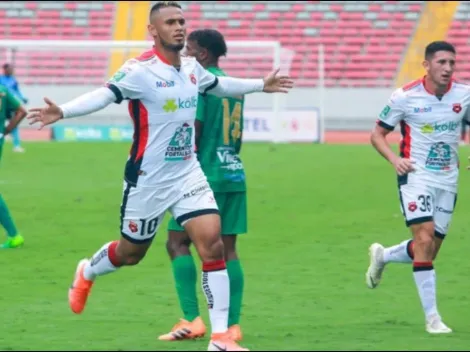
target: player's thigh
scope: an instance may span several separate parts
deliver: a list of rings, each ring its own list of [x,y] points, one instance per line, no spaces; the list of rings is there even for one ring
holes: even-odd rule
[[[435,229],[435,235],[439,238],[444,239],[449,229],[451,223],[457,200],[457,195],[456,193],[443,190],[436,190],[435,213],[434,217]]]
[[[164,217],[165,210],[162,211],[162,205],[155,195],[156,190],[154,188],[137,186],[133,186],[124,181],[123,194],[120,215],[120,232],[127,251],[133,251],[146,252],[150,245]]]
[[[219,193],[215,192],[215,197],[219,206],[222,227],[221,232],[222,236],[243,234],[247,232],[247,203],[246,192],[237,192]]]
[[[406,184],[399,187],[399,196],[402,213],[405,218],[406,225],[409,227],[413,225],[417,225],[434,221],[434,216],[435,198],[433,190],[431,188],[424,185],[414,184]]]
[[[186,229],[185,225],[197,218],[206,215],[216,215],[219,219],[219,209],[215,199],[214,194],[207,182],[201,182],[189,188],[187,192],[184,192],[184,196],[179,199],[176,203],[171,206],[170,210],[178,225]]]
[[[189,188],[185,195],[170,208],[171,213],[175,218],[177,223],[184,228],[194,244],[199,254],[203,260],[211,260],[215,252],[223,251],[223,244],[220,237],[220,219],[218,206],[213,193],[207,182]]]

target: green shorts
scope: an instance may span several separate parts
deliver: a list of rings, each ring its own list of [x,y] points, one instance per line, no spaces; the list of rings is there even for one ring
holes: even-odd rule
[[[230,192],[228,193],[214,193],[215,199],[220,212],[222,229],[221,235],[237,235],[247,233],[247,203],[246,192]],[[168,224],[168,231],[184,231],[183,227],[179,226],[172,216]]]

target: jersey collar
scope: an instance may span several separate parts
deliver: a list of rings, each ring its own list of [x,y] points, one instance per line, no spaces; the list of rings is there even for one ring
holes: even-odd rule
[[[168,65],[171,65],[169,61],[153,46],[152,49],[153,53],[164,63]]]
[[[427,93],[431,94],[432,95],[436,95],[436,94],[427,89],[426,84],[425,86],[425,82],[426,74],[422,79],[422,84]],[[443,93],[445,94],[450,91],[450,90],[452,86],[453,79],[452,78],[448,84],[446,91]]]

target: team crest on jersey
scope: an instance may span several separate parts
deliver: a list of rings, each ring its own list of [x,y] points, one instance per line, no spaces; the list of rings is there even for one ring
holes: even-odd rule
[[[189,76],[192,83],[195,85],[197,82],[196,78],[194,74],[190,74]]]
[[[410,202],[408,205],[408,210],[412,212],[416,211],[417,207],[417,206],[416,202]]]
[[[454,106],[453,107],[452,110],[456,113],[458,114],[459,113],[462,111],[462,108],[460,103],[456,103],[452,105]]]
[[[192,139],[193,129],[188,123],[184,123],[181,127],[177,128],[166,150],[165,157],[165,161],[178,161],[187,160],[192,157]]]
[[[133,233],[139,232],[138,231],[138,226],[135,222],[131,221],[130,220],[128,227],[129,225],[129,230]]]

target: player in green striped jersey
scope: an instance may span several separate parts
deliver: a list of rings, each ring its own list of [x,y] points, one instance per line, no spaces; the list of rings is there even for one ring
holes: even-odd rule
[[[0,85],[0,161],[1,159],[5,136],[11,132],[21,121],[26,116],[27,112],[21,104],[19,100],[10,93],[7,87]],[[7,241],[0,246],[0,248],[6,249],[7,248],[16,248],[22,246],[24,242],[23,238],[19,233],[11,216],[8,207],[3,198],[0,190],[0,224],[3,226],[7,233]],[[6,121],[8,116],[12,111],[16,113],[9,123],[5,128]]]
[[[232,98],[220,98],[213,95],[199,95],[195,126],[197,154],[203,170],[213,191],[221,216],[221,228],[225,250],[225,258],[230,281],[229,331],[236,342],[242,339],[242,334],[239,324],[244,282],[244,277],[241,265],[236,252],[236,240],[238,235],[247,232],[247,209],[245,175],[243,165],[239,157],[242,141],[244,97]],[[206,328],[200,316],[196,294],[197,277],[195,264],[189,248],[192,241],[172,217],[168,227],[169,232],[167,246],[168,252],[171,258],[177,293],[184,316],[180,323],[176,324],[170,333],[160,336],[161,340],[172,341],[200,337],[205,334]],[[186,54],[192,56],[207,70],[217,76],[226,76],[225,72],[219,68],[219,58],[226,55],[227,49],[224,37],[216,29],[194,30],[187,38]]]

